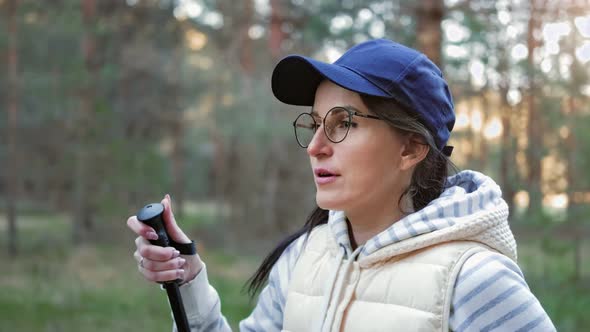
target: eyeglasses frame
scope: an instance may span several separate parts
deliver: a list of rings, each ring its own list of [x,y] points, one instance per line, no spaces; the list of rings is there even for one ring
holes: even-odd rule
[[[309,142],[306,146],[302,145],[297,134],[297,127],[296,123],[299,118],[304,115],[309,115],[314,122],[314,127],[312,140],[321,124],[324,129],[324,133],[326,137],[331,142],[336,144],[340,143],[346,139],[350,130],[350,127],[347,128],[347,132],[341,140],[337,141],[332,140],[329,136],[326,131],[325,121],[326,117],[321,118],[321,123],[319,126],[315,116],[310,112],[304,112],[299,114],[293,122],[294,132],[296,140],[299,146],[303,148],[307,148],[309,146]],[[326,114],[327,115],[331,112],[336,109],[341,109],[347,112],[349,116],[349,122],[352,122],[352,117],[357,116],[370,119],[383,120],[383,119],[377,116],[360,112],[360,111],[354,109],[350,109],[350,107],[340,106],[335,106],[329,110]]]

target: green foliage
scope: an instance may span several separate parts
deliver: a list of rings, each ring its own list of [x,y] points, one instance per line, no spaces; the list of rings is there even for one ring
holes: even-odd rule
[[[590,290],[587,279],[590,271],[585,268],[582,272],[582,280],[576,280],[573,262],[574,254],[572,243],[549,238],[545,241],[539,242],[519,241],[519,261],[531,290],[536,296],[556,326],[558,331],[581,331],[590,324],[588,316],[584,313],[586,308],[590,303]],[[582,241],[582,266],[587,267],[590,263],[590,244]]]
[[[171,329],[170,311],[166,299],[166,295],[157,285],[148,283],[139,276],[130,252],[121,248],[108,248],[82,248],[82,252],[68,254],[63,257],[39,257],[11,262],[0,279],[0,289],[3,295],[0,299],[0,326],[1,330],[20,331],[78,331],[82,328],[86,331],[123,331],[127,330],[164,331]],[[241,292],[241,281],[234,278],[211,274],[210,279],[222,298],[223,311],[230,323],[236,326],[238,320],[247,317],[252,306]],[[216,265],[218,271],[232,267],[221,263]]]
[[[68,242],[68,226],[64,216],[39,215],[22,218],[23,229],[21,233],[23,250],[20,257],[0,256],[4,266],[0,281],[0,330],[20,332],[57,330],[62,331],[131,331],[139,329],[143,331],[166,331],[171,329],[171,317],[165,294],[157,285],[145,281],[138,273],[132,255],[132,233],[128,230],[123,231],[124,221],[120,221],[121,235],[111,236],[111,244],[105,245],[73,247]],[[242,292],[242,286],[254,266],[252,258],[243,257],[240,261],[248,263],[239,265],[236,256],[220,251],[203,250],[201,254],[210,266],[209,279],[221,296],[223,312],[235,331],[238,322],[249,314],[253,306]],[[7,234],[0,232],[2,238]]]

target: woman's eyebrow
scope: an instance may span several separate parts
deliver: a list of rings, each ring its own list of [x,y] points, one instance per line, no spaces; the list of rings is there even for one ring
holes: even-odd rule
[[[367,112],[360,111],[360,110],[355,107],[351,105],[347,105],[343,106],[340,106],[346,109],[351,111],[360,113],[365,114],[367,114]]]
[[[366,112],[360,111],[360,110],[353,106],[349,104],[345,105],[339,105],[332,107],[340,107],[351,111],[356,112],[363,114],[369,114]],[[313,116],[319,116],[318,112],[316,110],[312,108],[311,112],[309,113]]]

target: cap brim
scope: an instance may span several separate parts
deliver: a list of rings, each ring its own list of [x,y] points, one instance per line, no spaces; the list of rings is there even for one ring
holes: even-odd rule
[[[273,93],[277,99],[284,103],[293,105],[304,106],[312,106],[314,102],[316,90],[321,81],[327,79],[340,86],[349,90],[364,94],[382,97],[390,97],[388,94],[373,84],[361,75],[351,70],[337,64],[330,64],[306,57],[297,55],[291,55],[284,58],[278,63],[273,71],[271,83]]]

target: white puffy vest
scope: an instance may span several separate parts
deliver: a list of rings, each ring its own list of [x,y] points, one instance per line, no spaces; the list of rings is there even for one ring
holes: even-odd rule
[[[364,332],[379,331],[401,331],[405,332],[422,331],[448,331],[450,310],[455,280],[464,261],[474,253],[491,248],[476,242],[466,241],[445,242],[416,250],[388,248],[356,260],[359,250],[355,251],[350,257],[345,257],[345,250],[337,245],[327,225],[321,225],[313,230],[295,266],[289,285],[284,313],[283,331],[294,332],[306,331],[319,332],[329,331],[338,332],[360,331]]]

